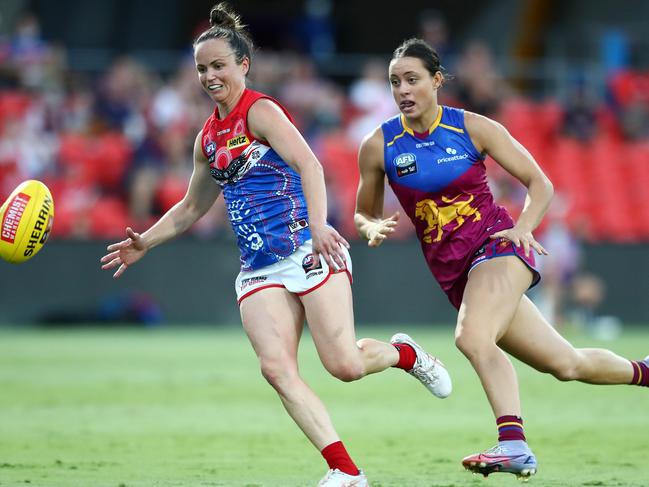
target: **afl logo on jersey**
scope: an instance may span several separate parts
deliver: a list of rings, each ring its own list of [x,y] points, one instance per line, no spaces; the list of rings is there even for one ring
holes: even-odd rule
[[[401,177],[416,173],[417,171],[417,162],[415,154],[411,153],[401,153],[393,160],[396,170],[397,177]]]
[[[212,141],[208,142],[205,147],[205,152],[208,157],[212,155],[215,152],[216,148],[216,144]]]

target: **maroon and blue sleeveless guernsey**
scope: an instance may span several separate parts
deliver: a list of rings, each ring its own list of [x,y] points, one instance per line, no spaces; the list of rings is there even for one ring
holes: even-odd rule
[[[515,226],[513,220],[504,208],[495,204],[492,193],[488,187],[484,157],[474,146],[465,127],[463,110],[440,105],[438,116],[430,128],[427,135],[416,134],[407,125],[403,115],[396,116],[383,123],[385,173],[392,188],[406,213],[413,222],[427,263],[432,273],[455,307],[459,307],[469,267],[474,256],[492,233]]]
[[[222,188],[230,223],[236,235],[241,255],[241,269],[246,271],[258,269],[280,261],[295,252],[301,244],[311,238],[308,222],[308,212],[299,174],[292,168],[269,146],[268,142],[256,139],[248,129],[247,118],[250,107],[259,99],[266,98],[277,104],[292,121],[290,115],[275,99],[246,88],[235,108],[224,119],[219,119],[218,107],[204,125],[201,138],[202,149],[209,162],[211,175]]]

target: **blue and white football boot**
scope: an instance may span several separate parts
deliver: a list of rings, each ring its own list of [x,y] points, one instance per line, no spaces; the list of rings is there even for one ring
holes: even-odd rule
[[[486,477],[490,474],[496,472],[510,473],[514,474],[521,480],[526,481],[537,472],[537,463],[533,453],[525,441],[516,440],[514,441],[503,441],[487,451],[465,457],[462,461],[464,468],[474,473],[480,473]]]

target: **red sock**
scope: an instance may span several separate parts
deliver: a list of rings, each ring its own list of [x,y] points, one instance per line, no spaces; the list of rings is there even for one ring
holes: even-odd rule
[[[399,353],[399,362],[392,367],[399,368],[405,370],[410,370],[414,367],[416,360],[416,352],[411,346],[407,344],[400,343],[398,344],[393,344]]]
[[[326,461],[330,469],[337,469],[349,475],[358,475],[360,472],[350,457],[341,441],[337,441],[325,447],[321,452],[322,455]]]
[[[496,421],[498,429],[498,441],[504,441],[519,440],[526,441],[525,434],[524,436],[523,422],[522,418],[514,415],[499,416]]]
[[[633,367],[633,378],[631,382],[632,385],[637,385],[642,386],[649,387],[649,366],[646,362],[646,360],[641,361],[630,361]]]

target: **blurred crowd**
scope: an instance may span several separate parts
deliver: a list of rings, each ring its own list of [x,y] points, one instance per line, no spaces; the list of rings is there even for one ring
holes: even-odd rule
[[[183,197],[192,171],[192,146],[197,133],[215,106],[199,85],[190,49],[171,73],[161,74],[148,69],[146,64],[128,55],[118,57],[100,73],[79,72],[68,68],[65,48],[47,42],[41,34],[37,17],[25,14],[9,37],[0,38],[0,202],[24,179],[40,179],[49,186],[57,203],[53,239],[121,239],[127,225],[142,231]],[[594,316],[604,290],[597,277],[580,275],[580,241],[633,242],[649,240],[649,205],[644,194],[649,184],[649,73],[620,67],[607,73],[604,89],[599,89],[584,76],[572,80],[560,96],[539,100],[516,91],[514,80],[506,79],[488,45],[480,40],[470,41],[456,50],[449,42],[449,32],[442,16],[432,12],[421,16],[418,33],[439,51],[447,77],[439,98],[442,103],[465,108],[499,120],[530,151],[555,184],[557,197],[536,237],[548,248],[562,249],[541,261],[544,281],[536,297],[546,315],[560,322],[565,297],[571,295],[584,322]],[[367,57],[355,78],[342,83],[320,73],[313,55],[265,50],[261,48],[252,63],[249,86],[276,97],[288,109],[326,170],[330,222],[348,238],[356,238],[353,215],[358,175],[356,156],[361,138],[387,118],[397,113],[387,80],[388,53],[383,57]],[[491,160],[486,161],[496,198],[517,216],[524,201],[524,189]],[[219,202],[190,232],[196,237],[230,235],[223,204]],[[398,209],[398,203],[388,187],[386,191],[386,215]],[[410,238],[413,226],[403,220],[394,238]],[[572,293],[564,292],[571,282]]]
[[[179,61],[175,72],[162,76],[128,55],[114,59],[104,72],[93,75],[68,69],[65,48],[44,41],[36,18],[27,14],[18,22],[12,35],[0,41],[0,198],[4,198],[22,180],[35,178],[47,182],[56,200],[56,222],[52,237],[110,239],[122,236],[126,224],[142,230],[177,202],[184,194],[192,168],[191,156],[194,137],[215,107],[199,85],[190,50]],[[574,81],[563,98],[537,100],[520,95],[498,69],[498,62],[485,42],[473,40],[456,51],[449,46],[446,25],[439,15],[422,16],[419,34],[437,48],[449,76],[440,94],[441,102],[470,109],[500,121],[524,144],[550,176],[558,190],[557,204],[541,230],[551,236],[564,228],[581,239],[593,241],[639,241],[649,239],[649,205],[644,204],[644,189],[649,183],[649,74],[621,68],[610,74],[604,92],[598,92],[583,79]],[[253,61],[250,79],[252,87],[276,97],[288,108],[325,168],[329,193],[329,219],[346,237],[355,238],[352,218],[357,180],[356,155],[361,137],[397,111],[387,81],[387,58],[368,58],[356,78],[344,84],[322,75],[312,57],[294,52],[272,52],[262,48]],[[516,214],[523,202],[524,189],[489,160],[492,183],[500,200]],[[223,206],[219,204],[192,231],[207,238],[228,231]],[[404,223],[397,237],[406,238],[412,234],[412,227]],[[388,190],[386,212],[399,206]]]

